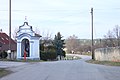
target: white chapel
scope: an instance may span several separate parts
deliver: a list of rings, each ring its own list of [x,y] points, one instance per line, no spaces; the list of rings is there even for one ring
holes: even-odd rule
[[[33,31],[32,26],[28,25],[28,23],[26,20],[22,26],[19,26],[19,31],[17,33],[17,38],[16,36],[17,40],[17,59],[24,59],[25,55],[24,57],[24,52],[26,52],[26,59],[39,60],[40,60],[40,50],[39,52],[40,48],[40,44],[39,46],[40,38],[41,36],[37,34]]]

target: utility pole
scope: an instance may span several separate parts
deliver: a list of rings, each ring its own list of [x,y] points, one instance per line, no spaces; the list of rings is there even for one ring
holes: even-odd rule
[[[11,58],[11,0],[9,0],[9,52],[8,52],[10,56],[10,60]]]
[[[92,33],[91,31],[92,38],[91,36],[92,40],[91,50],[92,54],[92,59],[95,59],[94,56],[95,58],[94,53],[94,46],[93,33],[93,8],[91,8],[91,26],[92,28],[91,29]]]

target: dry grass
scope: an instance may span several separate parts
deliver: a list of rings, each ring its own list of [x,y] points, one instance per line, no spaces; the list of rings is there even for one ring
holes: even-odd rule
[[[111,66],[120,66],[120,62],[116,62],[108,61],[99,61],[93,60],[89,60],[85,62],[96,64],[99,64]]]
[[[66,57],[66,60],[77,60],[82,58],[78,56],[76,56],[70,55],[66,55],[65,59]]]
[[[0,68],[0,78],[7,75],[11,73],[12,72],[3,68]]]

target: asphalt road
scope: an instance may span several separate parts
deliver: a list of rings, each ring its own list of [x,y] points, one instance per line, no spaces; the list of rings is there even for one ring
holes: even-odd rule
[[[120,80],[120,67],[115,67],[109,66],[99,65],[87,63],[84,61],[91,58],[87,56],[82,56],[83,59],[77,60],[68,60],[49,62],[45,62],[29,63],[16,63],[11,66],[8,65],[9,69],[13,71],[13,73],[0,79],[1,80]],[[0,67],[2,65],[1,63]]]

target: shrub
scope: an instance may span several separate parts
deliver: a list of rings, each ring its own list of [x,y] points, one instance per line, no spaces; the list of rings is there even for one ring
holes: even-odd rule
[[[2,58],[2,52],[0,52],[0,58]]]
[[[41,50],[40,55],[41,60],[43,60],[47,61],[47,53],[43,51],[42,52]]]
[[[40,55],[41,59],[42,60],[46,60],[44,61],[51,60],[55,60],[57,56],[56,52],[54,51],[46,51],[48,52],[41,51]]]
[[[55,60],[57,56],[56,52],[52,51],[48,52],[48,57],[49,55],[48,59],[53,60]]]
[[[66,57],[66,52],[64,50],[62,53],[62,56]]]
[[[0,58],[6,58],[8,56],[7,52],[3,51],[4,52],[0,52]]]

